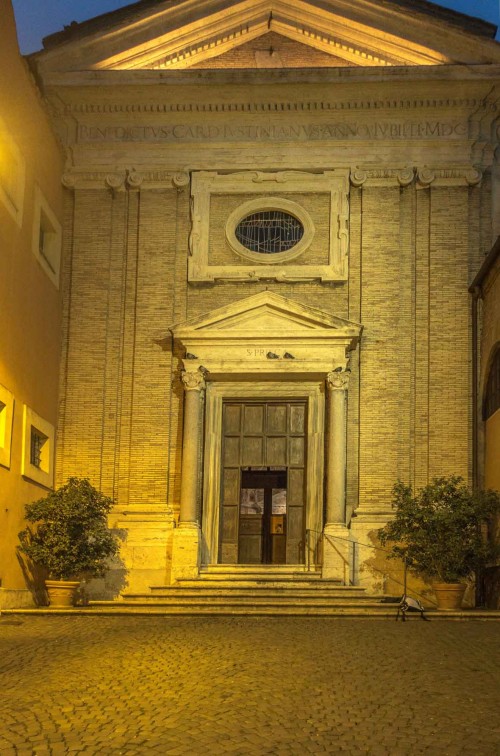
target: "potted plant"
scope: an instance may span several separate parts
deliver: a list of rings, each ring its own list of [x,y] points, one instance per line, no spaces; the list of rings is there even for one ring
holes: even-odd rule
[[[432,583],[440,610],[460,608],[466,586],[465,581],[476,571],[484,567],[498,555],[500,547],[485,536],[484,527],[500,509],[500,493],[493,491],[473,491],[467,487],[461,477],[434,478],[431,483],[414,494],[411,486],[398,481],[393,490],[393,506],[396,511],[394,519],[378,532],[382,545],[392,542],[391,557],[404,559],[409,569]]]
[[[108,559],[116,555],[119,548],[117,538],[108,530],[107,517],[113,503],[112,499],[104,495],[93,487],[88,480],[71,477],[65,485],[34,502],[26,506],[25,519],[37,527],[28,527],[19,533],[20,549],[35,564],[46,569],[49,579],[45,581],[51,607],[67,607],[73,604],[75,594],[82,576],[99,577],[105,573]]]

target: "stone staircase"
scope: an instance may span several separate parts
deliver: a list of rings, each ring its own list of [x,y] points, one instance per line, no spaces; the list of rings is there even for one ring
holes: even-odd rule
[[[10,609],[2,610],[1,615],[19,614],[44,615],[145,616],[208,616],[212,617],[245,616],[269,617],[294,616],[391,620],[396,620],[398,608],[397,601],[382,595],[369,595],[364,587],[345,585],[336,580],[323,580],[319,572],[306,570],[303,566],[273,566],[247,565],[229,566],[217,565],[202,569],[198,579],[179,581],[176,585],[152,586],[146,593],[125,593],[120,599],[112,601],[90,601],[89,605],[72,607],[67,609],[45,607]],[[468,609],[457,611],[439,611],[426,608],[426,615],[433,620],[500,620],[500,610]],[[420,613],[407,613],[407,620],[420,620]]]
[[[228,616],[242,615],[251,616],[323,616],[381,618],[396,618],[397,605],[382,602],[383,596],[370,596],[363,587],[342,585],[338,580],[322,580],[319,572],[307,571],[301,566],[273,566],[247,565],[229,566],[217,565],[203,569],[198,579],[184,580],[173,586],[153,586],[148,593],[125,593],[120,601],[93,601],[90,605],[102,612],[144,614]]]

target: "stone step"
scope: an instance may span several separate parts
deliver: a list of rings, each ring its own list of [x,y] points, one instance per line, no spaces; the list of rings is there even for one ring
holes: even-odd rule
[[[144,600],[155,601],[168,598],[172,599],[184,597],[189,598],[204,598],[209,599],[215,597],[240,597],[248,599],[261,598],[284,599],[288,600],[313,599],[319,598],[342,601],[348,599],[363,601],[375,599],[368,594],[349,590],[343,591],[336,589],[323,589],[319,586],[311,589],[288,587],[284,589],[280,587],[276,588],[259,586],[253,587],[235,585],[228,587],[194,587],[190,588],[173,586],[162,590],[158,589],[150,593],[123,593],[123,600]],[[377,596],[375,600],[383,598]]]
[[[200,575],[216,575],[220,574],[237,575],[243,575],[249,573],[267,575],[294,575],[309,576],[313,579],[316,578],[321,579],[321,571],[314,568],[308,569],[303,565],[279,565],[257,564],[239,564],[235,565],[229,564],[206,565],[200,568]]]
[[[346,599],[310,596],[306,597],[284,596],[243,596],[239,595],[233,596],[222,595],[200,596],[184,595],[158,598],[149,596],[132,597],[128,596],[119,602],[121,606],[125,605],[133,607],[142,605],[157,606],[190,606],[194,607],[217,606],[245,606],[249,607],[262,606],[298,606],[302,607],[309,606],[327,606],[361,608],[369,607],[385,609],[390,606],[398,606],[393,604],[386,604],[368,597],[364,600],[346,598]],[[97,606],[115,606],[117,601],[94,601],[90,604]]]
[[[101,606],[92,604],[88,607],[77,607],[65,609],[53,609],[46,607],[2,610],[2,616],[12,615],[57,616],[115,616],[119,617],[128,615],[135,616],[278,616],[323,616],[332,619],[383,620],[396,620],[397,608],[393,605],[383,605],[375,610],[368,608],[361,609],[357,608],[311,607],[238,607],[206,606],[202,608],[176,607],[131,606],[115,601],[112,606]],[[430,610],[425,612],[431,621],[500,621],[500,610],[490,610],[471,609],[455,611],[444,611]],[[419,613],[411,613],[406,616],[408,621],[421,621]]]
[[[319,587],[326,589],[350,590],[364,592],[364,588],[357,586],[344,586],[337,581],[331,580],[323,580],[319,581],[299,578],[285,578],[269,576],[264,577],[256,576],[253,578],[247,578],[233,577],[220,575],[212,578],[185,579],[179,580],[177,586],[187,588],[208,588],[215,585],[219,588],[229,588],[233,587],[248,588],[280,588],[288,590],[296,588],[301,588],[315,590]],[[160,585],[150,587],[152,592],[162,591],[172,586]]]

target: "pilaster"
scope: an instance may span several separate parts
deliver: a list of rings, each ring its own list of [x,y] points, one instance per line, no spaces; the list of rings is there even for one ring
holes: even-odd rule
[[[204,374],[198,370],[185,370],[182,374],[182,381],[185,393],[182,453],[181,492],[179,523],[173,534],[172,555],[172,580],[195,578],[199,575],[201,533],[198,518],[199,464],[201,441],[201,426],[202,394],[205,390]]]

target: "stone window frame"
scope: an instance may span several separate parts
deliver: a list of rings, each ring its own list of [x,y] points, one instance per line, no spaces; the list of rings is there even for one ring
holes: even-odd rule
[[[292,260],[302,254],[310,245],[314,237],[315,229],[313,222],[308,212],[296,202],[283,198],[271,196],[272,197],[262,197],[245,202],[237,207],[228,218],[225,229],[227,241],[233,250],[239,255],[258,264],[271,265]],[[248,216],[263,211],[281,211],[293,216],[301,223],[303,230],[303,236],[294,246],[285,251],[270,254],[255,252],[245,247],[236,237],[236,229],[239,223]]]
[[[5,387],[0,384],[0,465],[10,470],[11,462],[12,433],[14,412],[14,395]]]
[[[32,251],[46,274],[55,286],[59,288],[62,241],[62,227],[50,205],[46,199],[39,185],[35,185],[33,230],[32,241]]]
[[[22,461],[21,473],[23,477],[47,488],[52,488],[54,483],[55,429],[51,423],[40,416],[28,406],[24,404],[23,413]],[[32,446],[32,437],[33,431],[46,439],[41,450],[41,458],[39,466],[32,464],[31,450]]]
[[[319,173],[296,171],[267,172],[247,171],[225,174],[207,171],[192,172],[191,181],[191,217],[192,225],[189,244],[188,281],[193,283],[212,282],[219,280],[246,281],[266,279],[289,282],[318,280],[329,282],[347,281],[348,275],[348,219],[349,169],[336,169]],[[254,200],[246,200],[227,217],[225,224],[228,243],[234,249],[232,234],[228,232],[229,222],[234,223],[234,217],[244,217],[250,202],[255,202],[255,209],[266,209],[266,203],[276,204],[290,201],[290,194],[326,194],[330,195],[330,231],[327,264],[293,265],[293,259],[306,249],[301,247],[282,253],[286,258],[269,262],[264,256],[247,250],[242,246],[234,251],[246,258],[236,265],[212,265],[209,261],[211,198],[217,194],[258,195]],[[306,243],[312,240],[311,235],[306,233]],[[311,234],[315,226],[311,218]],[[280,191],[288,197],[279,198]],[[301,207],[302,214],[307,212]]]
[[[11,180],[9,188],[3,183],[0,176],[0,200],[19,227],[22,226],[23,217],[26,173],[26,162],[20,149],[10,133],[4,120],[0,116],[0,159],[10,163],[10,167],[8,169]]]

